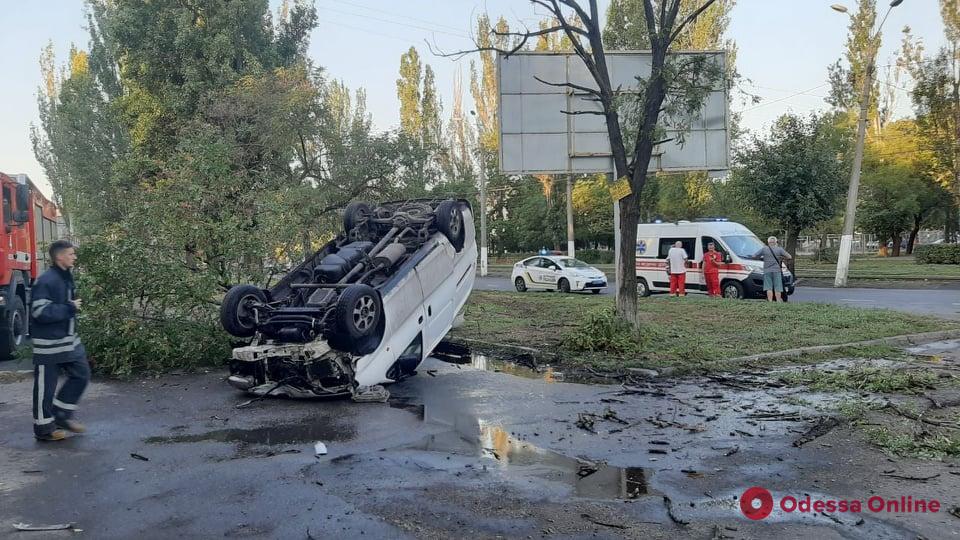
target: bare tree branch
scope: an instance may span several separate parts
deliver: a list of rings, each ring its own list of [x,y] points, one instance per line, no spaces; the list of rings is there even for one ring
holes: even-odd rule
[[[564,114],[573,116],[574,115],[588,115],[586,114],[604,116],[606,114],[602,111],[573,111],[561,110],[560,112]]]
[[[491,29],[491,33],[497,36],[506,37],[512,36],[521,37],[528,39],[532,37],[544,35],[564,30],[564,26],[556,26],[553,27],[531,32],[532,31],[520,32],[500,32],[495,29]],[[587,32],[584,30],[576,27],[572,27],[571,30],[587,37]]]
[[[715,2],[715,0],[706,0],[700,7],[685,18],[674,30],[667,43],[667,48],[675,40],[687,25],[695,19]]]
[[[579,85],[572,83],[557,83],[549,82],[537,76],[534,76],[534,79],[546,85],[556,87],[567,87],[597,96],[601,95],[599,91],[591,88]]]

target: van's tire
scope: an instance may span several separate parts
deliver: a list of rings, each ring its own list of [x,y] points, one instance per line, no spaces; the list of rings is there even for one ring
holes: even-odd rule
[[[740,282],[733,280],[728,280],[722,284],[721,289],[723,298],[734,299],[744,299],[745,297],[744,287]]]
[[[514,281],[515,287],[518,292],[526,292],[527,288],[525,280],[522,276],[518,276]]]
[[[249,337],[254,335],[256,331],[255,319],[249,307],[250,303],[255,302],[267,303],[267,296],[263,290],[251,285],[239,285],[231,288],[226,294],[221,304],[220,315],[220,322],[225,331],[236,337]]]
[[[378,346],[382,336],[384,325],[380,323],[384,318],[382,300],[376,290],[366,284],[355,284],[346,288],[340,295],[337,301],[335,312],[335,332],[339,338],[333,343],[338,349],[355,354],[368,354]]]
[[[352,202],[345,208],[343,216],[343,225],[344,231],[349,237],[354,228],[363,223],[363,227],[358,232],[358,239],[362,239],[367,237],[370,231],[369,225],[365,222],[372,214],[372,209],[366,202]]]
[[[637,278],[637,293],[639,297],[649,297],[651,293],[649,286],[647,282],[644,278]]]
[[[0,331],[0,360],[8,360],[16,358],[18,349],[25,339],[26,331],[26,311],[23,302],[19,296],[14,296],[12,302],[4,312],[2,321],[3,325]]]
[[[601,291],[598,289],[593,289],[590,291],[594,294],[599,294]]]
[[[558,288],[559,292],[566,293],[570,293],[571,291],[569,281],[565,278],[561,278],[558,283]]]
[[[463,212],[458,201],[448,200],[440,203],[435,212],[437,229],[447,237],[456,252],[460,252],[463,248],[465,240],[465,228]]]

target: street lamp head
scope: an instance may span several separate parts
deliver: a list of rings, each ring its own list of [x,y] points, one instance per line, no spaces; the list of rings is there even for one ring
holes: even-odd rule
[[[848,12],[848,8],[846,6],[839,4],[834,4],[829,7],[834,10],[841,13],[846,13]]]
[[[899,6],[901,3],[902,5],[903,0],[893,0],[892,2],[891,0],[890,6],[891,8]]]

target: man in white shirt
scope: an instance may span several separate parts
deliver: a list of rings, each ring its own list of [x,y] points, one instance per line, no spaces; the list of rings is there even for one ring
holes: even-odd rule
[[[688,253],[683,249],[681,241],[677,241],[669,251],[667,257],[667,269],[669,276],[671,296],[685,296],[686,261],[688,260]]]

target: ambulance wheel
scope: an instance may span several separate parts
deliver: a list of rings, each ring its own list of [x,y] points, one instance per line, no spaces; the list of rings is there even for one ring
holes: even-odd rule
[[[568,280],[564,278],[562,278],[558,283],[558,290],[563,293],[570,293],[570,285]]]
[[[644,278],[638,278],[637,283],[637,293],[639,297],[646,297],[650,296],[651,292],[649,288],[648,284]]]
[[[459,203],[454,200],[448,200],[440,203],[435,211],[437,228],[449,240],[451,244],[458,253],[463,249],[465,241],[464,218],[462,210]]]
[[[741,283],[734,281],[726,281],[722,287],[722,294],[724,298],[733,299],[744,299],[744,289]]]
[[[527,288],[524,277],[517,277],[514,281],[515,287],[518,292],[526,292]]]
[[[598,289],[593,289],[590,291],[594,294],[599,294],[601,291]]]
[[[14,296],[9,308],[4,313],[3,327],[0,331],[0,360],[8,360],[16,357],[19,346],[23,343],[26,332],[26,311],[23,303],[19,296]]]

